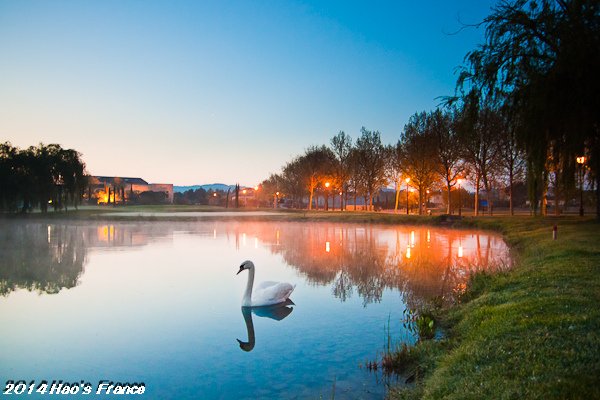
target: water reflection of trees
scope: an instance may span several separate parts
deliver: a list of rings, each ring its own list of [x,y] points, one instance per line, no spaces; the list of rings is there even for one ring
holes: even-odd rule
[[[135,224],[104,224],[40,223],[21,221],[10,221],[3,224],[0,234],[0,295],[5,296],[17,289],[25,289],[49,294],[58,293],[61,289],[75,287],[84,271],[88,249],[98,247],[133,247],[146,245],[151,237],[172,237],[173,227],[166,224],[147,225]]]
[[[0,294],[5,295],[19,288],[48,293],[57,293],[63,288],[70,288],[75,286],[83,270],[86,256],[86,249],[83,242],[83,231],[70,226],[54,224],[50,225],[42,224],[12,223],[4,225],[0,232],[0,245],[2,249],[0,263]]]
[[[366,304],[380,301],[386,288],[400,289],[408,306],[415,309],[423,303],[435,300],[445,302],[452,301],[456,294],[464,290],[469,276],[473,271],[484,269],[495,269],[508,263],[508,249],[500,238],[489,233],[408,227],[367,226],[300,223],[288,223],[274,230],[273,225],[257,224],[246,230],[250,234],[256,234],[259,239],[268,244],[272,252],[281,254],[286,262],[304,274],[309,282],[321,285],[331,285],[333,294],[343,302],[356,292]]]
[[[4,223],[0,232],[0,295],[5,295],[19,288],[46,293],[56,293],[62,289],[76,286],[84,270],[87,253],[91,248],[141,247],[153,240],[171,240],[176,230],[216,238],[218,229],[224,228],[227,237],[234,236],[236,247],[264,243],[273,253],[282,255],[286,263],[298,269],[313,285],[331,285],[333,295],[343,302],[357,294],[365,304],[380,301],[386,288],[399,289],[410,308],[417,309],[422,303],[437,299],[450,302],[454,294],[464,290],[469,274],[474,270],[493,269],[508,263],[508,249],[499,237],[479,232],[368,225],[313,223],[233,222],[181,224],[163,223],[142,224],[127,223],[34,223],[13,221]]]

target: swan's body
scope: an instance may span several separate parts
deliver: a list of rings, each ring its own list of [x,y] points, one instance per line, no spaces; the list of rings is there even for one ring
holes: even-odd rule
[[[243,295],[242,302],[242,307],[256,307],[267,306],[286,302],[296,286],[285,282],[279,282],[267,281],[259,283],[253,291],[255,268],[252,261],[245,261],[240,267],[239,273],[246,269],[248,270],[248,279],[245,291]]]

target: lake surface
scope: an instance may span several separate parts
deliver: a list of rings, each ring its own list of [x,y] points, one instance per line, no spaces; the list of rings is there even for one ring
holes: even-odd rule
[[[99,381],[145,382],[145,395],[128,397],[172,399],[305,398],[331,398],[334,391],[336,399],[383,398],[386,391],[385,378],[360,366],[383,352],[388,328],[395,343],[417,340],[402,324],[405,308],[415,309],[431,300],[449,302],[464,289],[469,273],[474,270],[504,268],[510,263],[508,248],[499,236],[484,232],[417,227],[328,223],[254,222],[237,221],[120,223],[34,222],[3,222],[0,226],[0,315],[3,323],[0,338],[0,378],[3,386],[7,380],[48,381],[89,382],[95,389]],[[241,310],[240,303],[248,275],[245,271],[236,276],[240,263],[248,258],[256,264],[256,283],[265,280],[286,281],[297,285],[291,297],[294,305],[251,312]]]

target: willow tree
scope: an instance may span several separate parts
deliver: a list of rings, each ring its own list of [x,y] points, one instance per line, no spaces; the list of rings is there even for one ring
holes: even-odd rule
[[[47,212],[48,204],[52,203],[55,209],[60,209],[69,204],[77,204],[80,200],[86,187],[87,177],[85,173],[85,165],[81,159],[80,153],[71,149],[64,149],[58,144],[31,146],[22,150],[17,148],[6,142],[0,146],[0,209],[15,212],[19,204],[23,213],[38,205],[43,213]]]
[[[559,144],[562,157],[569,161],[564,165],[570,165],[577,155],[588,155],[587,164],[596,183],[597,215],[600,219],[600,81],[597,77],[600,65],[600,4],[597,0],[507,0],[499,3],[481,24],[486,28],[485,42],[465,57],[465,65],[458,79],[459,90],[472,88],[480,91],[483,97],[494,97],[499,92],[504,94],[506,104],[519,119],[517,142],[526,152],[531,203],[535,208],[541,195],[549,146]]]

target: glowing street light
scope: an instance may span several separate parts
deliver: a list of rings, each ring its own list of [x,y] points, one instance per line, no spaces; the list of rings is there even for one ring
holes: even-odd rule
[[[583,200],[583,177],[584,165],[586,161],[586,157],[584,156],[579,156],[581,157],[576,157],[576,160],[579,165],[580,171],[580,204],[579,215],[582,216],[584,215]]]
[[[406,184],[406,214],[409,215],[409,185],[410,179],[408,176],[405,180]]]

